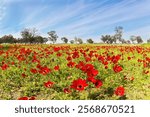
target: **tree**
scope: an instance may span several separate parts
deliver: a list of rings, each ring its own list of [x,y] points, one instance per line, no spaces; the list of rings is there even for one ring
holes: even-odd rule
[[[35,28],[31,29],[29,28],[24,29],[22,32],[21,30],[21,34],[23,41],[23,42],[28,43],[34,43],[35,42],[35,38],[37,35],[37,31],[39,31]]]
[[[2,38],[1,36],[0,43],[16,43],[16,39],[10,34],[11,35],[4,35]]]
[[[133,44],[134,44],[134,43],[136,40],[136,36],[131,36],[130,39]]]
[[[104,43],[111,44],[115,41],[114,40],[113,36],[109,35],[102,35],[101,39]]]
[[[95,42],[91,39],[87,39],[87,43],[93,43]]]
[[[44,43],[44,38],[41,36],[36,36],[35,39],[35,43]]]
[[[68,43],[68,39],[66,37],[62,37],[61,39],[64,43]]]
[[[46,43],[48,40],[48,38],[44,37],[43,39],[43,43]]]
[[[140,43],[143,43],[143,41],[141,37],[142,36],[138,36],[137,35],[136,40],[138,44]]]
[[[114,41],[116,44],[117,40],[120,42],[122,42],[123,29],[123,27],[119,26],[115,28],[115,32],[116,32],[114,36]]]
[[[147,43],[150,43],[150,39],[149,40],[148,38]]]
[[[80,38],[78,38],[78,42],[79,44],[83,44],[83,40]]]
[[[70,40],[70,43],[73,44],[76,42],[74,40]]]
[[[78,42],[78,38],[76,36],[74,39],[74,43],[77,44]]]
[[[134,45],[135,41],[139,44],[139,43],[143,43],[143,41],[141,37],[142,36],[131,36],[130,39]]]
[[[101,39],[103,43],[106,43],[107,39],[107,36],[105,35],[106,36],[102,35]]]
[[[83,42],[84,41],[80,38],[75,37],[74,39],[74,43],[78,44],[82,44]]]
[[[18,38],[17,41],[19,43],[24,43],[24,40],[22,38]]]
[[[125,41],[128,43],[126,44],[131,44],[130,40]]]
[[[120,40],[122,44],[127,44],[128,42],[124,39],[122,39]]]
[[[51,32],[48,32],[49,37],[48,38],[50,42],[51,40],[53,44],[56,43],[58,37],[56,33],[56,31],[50,31]]]

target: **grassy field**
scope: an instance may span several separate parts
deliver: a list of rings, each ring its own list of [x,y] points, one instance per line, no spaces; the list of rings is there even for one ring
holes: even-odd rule
[[[8,45],[0,45],[0,99],[9,100],[15,100],[19,99],[24,100],[57,100],[76,100],[80,99],[87,100],[106,100],[131,99],[150,99],[150,47],[148,44],[140,45],[114,45],[92,44],[74,45],[64,44],[50,45],[39,44],[31,45]]]

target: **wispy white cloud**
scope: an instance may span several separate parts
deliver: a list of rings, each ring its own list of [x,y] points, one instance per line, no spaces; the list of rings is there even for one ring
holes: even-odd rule
[[[72,17],[77,15],[83,11],[81,10],[83,10],[89,6],[89,5],[83,3],[83,0],[78,0],[78,1],[72,4],[70,4],[61,8],[58,8],[58,10],[56,9],[50,9],[53,11],[49,11],[46,13],[49,13],[49,16],[44,19],[46,20],[40,20],[42,21],[37,24],[35,25],[42,30],[42,29],[46,29],[46,28],[54,26],[58,24],[62,23],[70,18],[72,18]]]
[[[38,7],[38,8],[31,11],[31,13],[29,9],[28,11],[28,8],[24,10],[24,17],[22,18],[22,22],[19,23],[19,25],[25,25],[26,26],[30,24],[31,26],[33,22],[34,24],[37,19],[39,14],[40,14],[46,10],[48,8],[44,6],[45,7]],[[37,9],[38,9],[38,10],[37,11]]]
[[[150,38],[150,32],[149,34],[150,30],[150,26],[143,26],[145,27],[141,27],[137,29],[131,30],[133,31],[128,31],[124,33],[124,37],[128,39],[131,38],[129,37],[133,35],[136,36],[140,36],[144,39],[142,40],[146,40]]]
[[[47,3],[42,6],[33,7],[35,8],[30,7],[31,9],[32,10],[27,10],[29,9],[25,7],[24,6],[22,11],[23,13],[22,21],[17,24],[21,27],[34,27],[38,28],[41,32],[41,34],[45,33],[45,31],[56,30],[60,36],[67,36],[71,38],[75,36],[80,36],[84,38],[89,38],[90,36],[95,38],[100,36],[100,34],[106,34],[107,31],[109,33],[107,34],[112,34],[114,27],[119,24],[120,25],[124,24],[124,26],[126,26],[125,24],[132,25],[132,22],[143,18],[144,17],[149,16],[150,19],[150,10],[149,3],[150,5],[150,0],[141,0],[143,1],[135,0],[121,0],[118,2],[114,1],[116,0],[109,1],[111,0],[101,0],[97,2],[98,1],[92,0],[64,0],[63,6],[53,0],[49,0],[54,2],[49,3],[48,4],[46,0],[41,0],[40,3]],[[145,30],[149,30],[149,28],[145,27],[144,20],[141,20],[141,24],[143,24],[144,25],[134,28],[136,26],[132,26],[132,31],[130,28],[130,32],[133,32],[141,30],[143,30],[138,33],[145,32],[141,35],[146,35],[149,33]],[[17,2],[21,2],[21,0],[4,0],[8,2],[6,3]],[[125,30],[129,32],[124,34],[126,35],[127,34],[132,34],[127,30]],[[112,29],[112,31],[109,30]]]
[[[150,1],[146,0],[143,2],[138,2],[135,0],[131,1],[124,1],[113,6],[108,6],[100,8],[97,12],[95,12],[93,13],[98,15],[93,16],[93,14],[90,14],[75,23],[72,24],[65,27],[64,27],[63,31],[60,27],[58,32],[65,33],[67,34],[68,36],[70,32],[78,35],[85,35],[89,34],[89,32],[93,31],[93,34],[95,30],[99,30],[100,28],[104,28],[114,24],[119,23],[121,24],[123,22],[129,22],[132,20],[133,20],[146,16],[150,16],[150,9],[149,7]],[[68,30],[70,30],[68,33],[68,34],[67,33]],[[142,22],[144,22],[143,20]],[[104,12],[101,12],[102,11]]]
[[[122,12],[123,8],[128,4],[132,2],[133,1],[122,1],[121,3],[117,3],[117,4],[110,6],[112,5],[107,5],[96,9],[91,13],[90,14],[88,13],[84,16],[83,16],[81,20],[77,21],[76,24],[72,25],[71,26],[72,29],[78,29],[78,28],[95,24],[97,25],[97,23],[99,23],[103,25],[104,25],[104,23],[102,22],[110,21],[110,18],[112,18],[116,15]],[[116,10],[121,9],[118,11]],[[105,23],[105,25],[106,24],[108,23]]]
[[[0,0],[0,22],[1,22],[5,15],[5,8],[6,10],[5,1],[4,0]]]

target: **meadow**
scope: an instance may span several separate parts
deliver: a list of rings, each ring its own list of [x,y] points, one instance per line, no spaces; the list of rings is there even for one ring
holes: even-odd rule
[[[79,45],[71,44],[58,45],[34,44],[28,44],[24,45],[16,44],[13,45],[9,44],[4,45],[0,45],[0,99],[3,100],[135,100],[139,100],[150,99],[150,45],[114,45],[92,44],[83,44]]]

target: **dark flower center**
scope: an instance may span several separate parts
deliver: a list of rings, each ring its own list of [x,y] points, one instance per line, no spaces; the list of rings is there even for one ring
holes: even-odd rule
[[[95,85],[98,86],[99,84],[99,82],[96,82]]]
[[[82,87],[82,85],[79,85],[76,87],[81,89]]]

